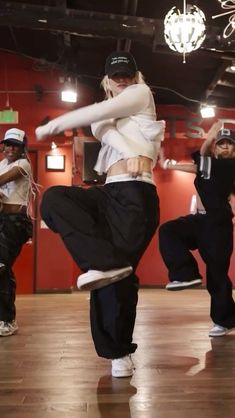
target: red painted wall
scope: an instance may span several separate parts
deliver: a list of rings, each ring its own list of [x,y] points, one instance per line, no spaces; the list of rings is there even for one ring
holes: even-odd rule
[[[65,112],[73,109],[74,105],[61,102],[59,93],[62,86],[59,79],[63,74],[49,68],[40,66],[36,61],[6,53],[0,53],[0,111],[9,107],[19,112],[19,122],[17,126],[25,130],[29,140],[29,149],[36,150],[38,163],[37,172],[37,181],[41,186],[37,204],[37,219],[34,234],[36,239],[35,262],[34,270],[30,266],[25,247],[15,264],[14,269],[18,284],[18,293],[28,293],[34,289],[38,291],[71,289],[74,278],[74,262],[66,250],[59,236],[42,226],[39,209],[42,193],[49,187],[56,184],[71,185],[72,181],[72,138],[59,135],[52,139],[58,144],[57,150],[51,151],[51,138],[44,143],[38,143],[35,138],[35,128],[47,117],[53,118]],[[65,172],[47,172],[45,165],[45,155],[56,152],[66,156]],[[94,101],[94,93],[90,87],[78,83],[79,93],[79,104],[83,106]],[[35,91],[36,84],[43,87],[43,97],[39,101]],[[5,131],[15,125],[5,125],[0,125],[0,135],[3,136]],[[9,106],[6,105],[9,100]]]
[[[39,163],[38,168],[38,183],[42,185],[41,192],[38,203],[37,239],[36,262],[36,291],[55,289],[62,290],[72,288],[73,261],[69,254],[65,248],[61,239],[59,236],[46,227],[40,216],[40,204],[43,193],[47,188],[53,185],[71,185],[72,175],[72,157],[71,146],[61,146],[54,150],[42,149],[38,151],[38,159]],[[65,156],[65,171],[61,172],[51,171],[53,172],[46,171],[45,164],[45,156],[49,154],[60,154]]]
[[[29,137],[29,148],[37,152],[37,182],[41,184],[41,194],[49,187],[55,184],[72,185],[72,138],[59,135],[40,144],[36,141],[34,132],[35,128],[47,116],[52,118],[74,108],[75,106],[62,103],[59,97],[61,86],[59,80],[60,72],[42,67],[32,60],[8,54],[0,54],[0,110],[5,109],[7,96],[11,107],[19,112],[19,128],[25,129]],[[68,253],[59,237],[48,229],[44,228],[40,218],[39,208],[41,195],[37,203],[37,218],[35,231],[36,237],[35,270],[34,277],[27,269],[27,260],[23,261],[17,260],[15,267],[16,276],[25,277],[25,280],[35,282],[35,291],[69,290],[75,283],[79,270]],[[158,117],[167,120],[166,138],[164,144],[165,156],[179,160],[189,160],[192,152],[200,146],[202,139],[199,135],[201,128],[206,131],[214,120],[195,120],[192,129],[192,115],[189,110],[179,107],[163,106],[158,108]],[[195,193],[193,185],[193,175],[185,173],[170,172],[157,168],[155,174],[158,192],[160,197],[161,217],[161,222],[189,213],[192,195]],[[161,259],[158,249],[157,235],[153,239],[142,259],[137,271],[142,285],[164,285],[167,281],[167,271]],[[65,155],[66,160],[65,171],[61,172],[47,172],[45,165],[45,155],[52,152],[50,146],[52,140],[56,142],[59,146],[55,152]],[[83,106],[93,102],[95,95],[90,87],[80,84],[79,106]],[[219,110],[217,117],[235,119],[235,109],[231,110]],[[42,99],[38,100],[35,91],[35,85],[41,85],[44,91]],[[235,255],[233,255],[230,269],[231,277],[235,284]],[[0,136],[4,133],[12,125],[0,125]],[[205,268],[198,255],[201,272],[205,273]],[[76,183],[82,182],[77,174]],[[81,130],[79,136],[83,135]],[[197,138],[192,138],[193,134]]]

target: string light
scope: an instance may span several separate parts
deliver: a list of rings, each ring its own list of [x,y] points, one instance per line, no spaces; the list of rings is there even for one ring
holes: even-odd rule
[[[198,100],[185,96],[177,91],[173,89],[171,89],[167,87],[155,85],[151,85],[151,88],[159,90],[164,90],[169,91],[175,94],[185,100],[189,102],[195,103],[199,105],[199,109],[201,117],[204,118],[211,118],[215,116],[216,112],[216,106],[214,105],[210,105],[206,103],[202,103]]]
[[[218,15],[212,16],[213,19],[226,15],[231,15],[229,18],[229,22],[226,26],[223,32],[223,37],[226,38],[230,37],[233,33],[235,30],[235,0],[218,0],[221,4],[222,9],[230,9],[230,11],[225,12]]]

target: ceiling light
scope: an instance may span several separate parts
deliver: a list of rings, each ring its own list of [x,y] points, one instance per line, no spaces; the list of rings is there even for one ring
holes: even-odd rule
[[[183,54],[183,61],[185,64],[185,55],[199,48],[203,42],[205,38],[205,16],[203,12],[197,6],[193,5],[186,5],[186,0],[183,0],[183,13],[175,6],[169,11],[165,17],[164,22],[164,32],[165,40],[168,45],[171,49],[175,51]]]
[[[229,68],[230,72],[235,72],[235,63],[233,63]]]
[[[61,92],[61,100],[65,102],[76,103],[77,101],[77,83],[72,83],[71,79],[69,77],[66,82],[65,81],[63,89]]]
[[[215,117],[215,106],[203,105],[201,105],[200,112],[202,118],[211,118]]]
[[[77,92],[74,91],[70,89],[66,89],[61,92],[61,100],[65,102],[67,102],[76,103],[77,101]]]

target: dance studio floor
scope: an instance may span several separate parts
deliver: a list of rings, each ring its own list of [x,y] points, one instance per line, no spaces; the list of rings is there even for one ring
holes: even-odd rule
[[[7,338],[0,338],[0,418],[172,418],[234,418],[235,402],[235,332],[223,337],[211,339],[207,335],[211,324],[209,316],[209,297],[206,290],[187,290],[179,292],[168,292],[163,289],[140,289],[138,311],[134,339],[138,344],[138,349],[133,357],[136,367],[135,375],[131,378],[117,379],[110,376],[110,362],[96,356],[90,334],[89,323],[89,292],[76,292],[72,294],[22,295],[17,297],[17,308],[19,328],[18,334]]]

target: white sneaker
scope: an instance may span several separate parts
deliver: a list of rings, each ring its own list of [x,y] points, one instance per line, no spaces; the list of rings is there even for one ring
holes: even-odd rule
[[[134,371],[134,365],[130,355],[126,355],[126,356],[117,359],[113,359],[112,362],[112,376],[117,378],[128,377],[132,376]]]
[[[165,288],[168,290],[174,291],[181,290],[185,289],[190,288],[196,287],[201,285],[202,281],[201,279],[193,279],[195,280],[187,281],[173,281],[168,283]]]
[[[0,321],[0,338],[1,336],[3,337],[12,335],[17,332],[18,328],[17,322],[14,320],[10,322],[8,322]]]
[[[209,337],[218,337],[223,336],[227,334],[233,330],[235,329],[234,327],[232,328],[228,328],[221,326],[217,324],[214,324],[214,325],[209,332]]]
[[[86,273],[80,275],[77,281],[77,287],[81,290],[92,290],[96,289],[101,288],[110,284],[121,280],[125,278],[131,274],[133,270],[131,266],[127,266],[127,267],[105,271],[94,270],[90,270]]]

